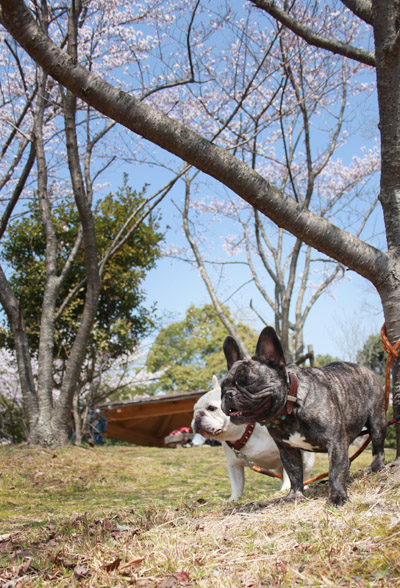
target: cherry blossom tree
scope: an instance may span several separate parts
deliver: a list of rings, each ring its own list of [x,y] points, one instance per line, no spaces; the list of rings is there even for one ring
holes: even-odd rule
[[[225,80],[225,92],[229,95],[245,95],[248,90],[248,77],[257,87],[258,99],[247,100],[241,106],[231,140],[243,160],[264,177],[270,177],[278,188],[306,207],[339,224],[352,224],[357,235],[361,234],[377,204],[376,196],[369,186],[379,167],[379,153],[377,149],[364,150],[361,157],[355,156],[346,164],[336,156],[349,139],[345,122],[353,116],[348,101],[353,92],[352,84],[360,66],[348,67],[344,58],[333,67],[322,55],[314,55],[309,47],[304,52],[296,39],[289,39],[281,32],[267,55],[283,73],[283,77],[270,76],[266,85],[260,62],[256,59],[251,42],[247,40],[240,45],[242,53],[234,59],[247,63],[247,80]],[[229,267],[246,266],[248,275],[242,279],[244,288],[249,282],[255,285],[264,304],[261,308],[251,300],[250,307],[265,325],[268,316],[279,334],[287,360],[303,357],[303,332],[304,324],[314,304],[329,287],[344,274],[344,267],[327,258],[325,262],[298,238],[293,238],[281,228],[276,228],[245,202],[224,196],[218,189],[206,198],[198,198],[201,188],[195,186],[196,173],[185,176],[185,202],[181,210],[184,229],[192,254],[175,250],[173,255],[197,265],[217,312],[221,316],[222,305],[207,267],[214,266],[216,276],[213,282],[220,282],[229,277]],[[233,261],[212,261],[208,245],[212,236],[208,222],[201,221],[205,214],[219,226],[229,224],[232,228],[224,238],[223,247]],[[240,343],[244,354],[248,353],[226,317],[221,317],[229,331]],[[269,93],[262,96],[259,88],[264,83]],[[341,213],[345,206],[348,213],[345,219]],[[352,200],[357,202],[356,208],[348,206]],[[276,153],[283,154],[283,160],[276,159]],[[223,296],[231,298],[231,293],[224,291]],[[291,52],[296,55],[296,59],[288,59]],[[234,290],[239,291],[241,286],[235,283]],[[237,137],[243,141],[237,145]]]
[[[23,398],[21,392],[21,388],[19,384],[18,367],[15,355],[6,349],[0,349],[0,443],[20,442],[26,438],[28,433],[23,408]]]
[[[39,332],[34,332],[39,345],[32,343],[32,332],[37,326],[32,319],[28,329],[25,321],[29,305],[10,283],[6,264],[0,270],[0,299],[11,328],[18,365],[21,393],[29,428],[28,441],[44,445],[65,444],[68,440],[71,408],[90,374],[92,390],[99,378],[93,378],[93,361],[88,360],[90,335],[94,327],[103,277],[112,258],[118,255],[124,246],[132,244],[132,236],[174,185],[174,179],[150,197],[144,198],[121,219],[107,249],[99,258],[93,210],[102,191],[98,177],[114,162],[115,156],[110,148],[112,131],[116,124],[103,117],[53,81],[44,70],[31,61],[11,37],[5,35],[1,64],[7,74],[2,76],[1,111],[4,123],[1,128],[2,152],[1,171],[2,203],[1,236],[13,220],[12,215],[25,215],[34,208],[39,211],[45,242],[45,267],[43,271],[43,291]],[[91,28],[85,29],[85,12],[79,20],[76,11],[64,12],[61,5],[50,11],[44,1],[36,13],[44,30],[51,31],[74,59],[81,50],[86,64],[93,69],[101,47],[91,37]],[[72,243],[67,244],[60,236],[57,211],[65,199],[75,200],[78,222]],[[72,319],[75,329],[73,337],[55,340],[62,330],[60,323],[70,320],[79,307],[79,320]],[[100,5],[93,17],[99,32],[112,8],[103,9]],[[86,277],[70,288],[73,271],[83,261]],[[120,53],[103,65],[102,72],[109,72],[121,66]],[[32,255],[32,263],[28,261],[26,271],[39,260],[34,245],[26,250]],[[95,354],[96,372],[101,373],[108,366],[107,362],[98,362]],[[84,29],[83,37],[78,44],[77,29]],[[63,359],[60,363],[60,348]]]
[[[246,4],[254,9],[242,13],[243,36],[249,31],[246,19],[257,13],[258,51],[267,57],[262,66],[269,72],[260,88],[267,84],[270,75],[281,75],[268,58],[273,35],[283,30],[294,46],[298,43],[302,50],[321,55],[336,68],[344,56],[348,62],[375,69],[379,114],[379,129],[381,146],[380,205],[385,223],[387,251],[382,251],[351,231],[351,226],[340,226],[318,210],[304,206],[306,193],[293,194],[261,170],[255,169],[236,147],[248,139],[237,135],[237,145],[232,143],[228,126],[235,130],[235,115],[250,96],[250,91],[233,96],[233,102],[226,99],[222,71],[226,62],[231,64],[230,77],[246,75],[247,63],[235,63],[234,47],[224,42],[224,24],[231,21],[230,7],[223,14],[214,6],[203,6],[201,2],[163,3],[164,12],[169,16],[168,31],[157,27],[160,42],[151,62],[143,62],[137,54],[135,73],[128,72],[126,80],[141,79],[141,92],[125,91],[127,86],[93,71],[84,60],[69,55],[55,34],[49,34],[23,0],[0,0],[2,22],[13,37],[46,72],[84,102],[141,137],[185,161],[220,182],[262,214],[310,246],[364,277],[374,285],[381,299],[389,340],[394,344],[400,336],[400,265],[399,163],[400,87],[400,8],[395,0],[334,0],[328,4],[307,0],[289,5],[286,1],[253,0]],[[142,31],[152,24],[159,15],[157,3],[143,2],[140,6],[148,9],[141,24]],[[394,411],[400,413],[400,390],[399,361],[393,361]],[[177,46],[169,42],[171,29],[181,49],[177,66],[168,59]],[[80,14],[97,4],[72,1],[70,8]],[[156,101],[153,89],[161,86],[172,89]],[[120,31],[121,38],[128,38],[129,21]],[[213,82],[220,90],[220,96],[210,94]],[[276,160],[285,162],[286,153],[274,153]],[[149,78],[160,83],[149,83],[147,95],[143,90]],[[218,30],[223,34],[213,46],[212,41]],[[203,116],[209,122],[199,131]],[[343,25],[332,35],[334,23]],[[290,51],[289,58],[295,60],[298,54]],[[400,455],[400,434],[396,451]],[[116,15],[122,4],[116,3]],[[144,65],[153,65],[151,73]],[[189,101],[194,93],[198,99]],[[371,34],[374,46],[370,46]]]

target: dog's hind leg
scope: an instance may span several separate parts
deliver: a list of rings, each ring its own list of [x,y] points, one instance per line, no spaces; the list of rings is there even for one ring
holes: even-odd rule
[[[286,471],[282,466],[281,468],[277,468],[277,472],[282,474],[282,483],[280,488],[280,492],[291,490],[290,489],[291,486],[289,477]]]
[[[348,499],[346,485],[349,469],[348,445],[344,426],[342,430],[338,432],[338,436],[330,440],[328,447],[329,471],[329,498],[332,504],[339,506],[343,505]]]
[[[312,472],[314,466],[315,460],[315,453],[306,451],[302,451],[303,471],[303,480],[307,480],[311,478]],[[309,486],[305,486],[306,489]]]

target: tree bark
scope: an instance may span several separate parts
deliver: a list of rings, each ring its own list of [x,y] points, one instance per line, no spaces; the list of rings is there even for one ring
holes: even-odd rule
[[[51,216],[51,206],[48,195],[47,165],[43,137],[43,127],[45,107],[47,100],[47,74],[41,69],[39,75],[39,87],[38,98],[34,120],[34,126],[38,182],[38,196],[39,206],[46,243],[46,276],[40,325],[40,339],[38,357],[37,393],[39,412],[36,426],[30,429],[29,442],[44,445],[52,445],[54,441],[52,424],[53,412],[53,363],[54,341],[54,315],[58,290],[57,267],[57,240]]]
[[[30,430],[36,425],[38,417],[38,405],[30,355],[27,335],[21,309],[17,300],[1,267],[0,268],[0,302],[7,315],[8,320],[13,333],[15,347],[22,394],[24,411],[27,418]]]
[[[79,392],[78,389],[74,395],[72,404],[73,410],[73,418],[74,422],[75,432],[74,444],[78,446],[82,445],[82,421],[80,413],[79,400]]]
[[[77,100],[74,94],[67,90],[64,100],[64,109],[65,129],[69,171],[71,179],[75,201],[78,209],[82,230],[82,234],[85,251],[86,287],[85,301],[80,323],[67,363],[60,394],[56,407],[54,418],[54,424],[57,429],[67,431],[71,407],[84,360],[86,355],[86,346],[96,316],[101,284],[94,221],[91,206],[91,193],[86,190],[81,169],[78,142],[76,131],[76,108]],[[73,60],[77,61],[77,33],[79,13],[74,4],[69,14],[68,29],[68,52]]]

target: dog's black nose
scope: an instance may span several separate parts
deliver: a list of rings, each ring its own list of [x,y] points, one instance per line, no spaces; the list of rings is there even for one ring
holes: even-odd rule
[[[234,396],[236,393],[237,392],[233,389],[227,389],[225,393],[227,400],[231,400]]]

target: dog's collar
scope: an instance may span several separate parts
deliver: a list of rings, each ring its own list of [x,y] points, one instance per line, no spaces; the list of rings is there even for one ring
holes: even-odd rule
[[[289,392],[287,396],[287,401],[281,412],[279,416],[265,422],[263,423],[267,428],[271,427],[274,428],[277,426],[291,414],[292,414],[294,405],[297,401],[298,379],[296,375],[291,372],[287,372],[288,380]]]
[[[288,372],[288,376],[290,388],[290,392],[287,397],[287,404],[286,406],[287,414],[291,414],[293,410],[293,406],[297,401],[298,380],[297,376],[293,373],[292,372]]]
[[[246,444],[252,434],[254,430],[255,426],[256,423],[249,423],[247,426],[245,431],[241,438],[239,439],[233,443],[229,441],[226,441],[227,445],[236,452],[239,452]]]

